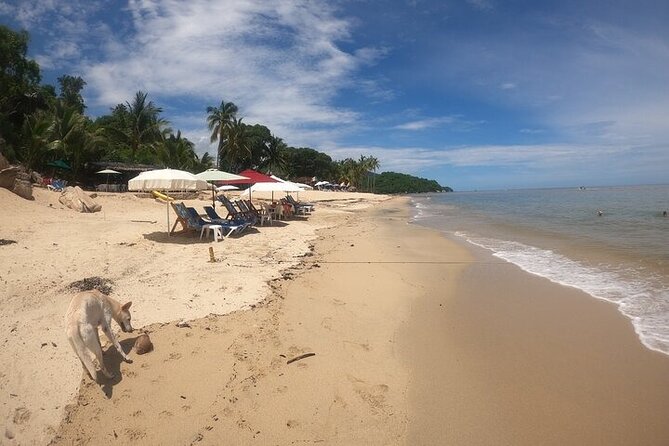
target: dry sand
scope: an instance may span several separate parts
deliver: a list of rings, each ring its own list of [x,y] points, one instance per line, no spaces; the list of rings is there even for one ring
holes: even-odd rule
[[[58,201],[59,194],[42,189],[35,189],[35,201],[27,201],[0,187],[0,201],[4,210],[0,215],[0,238],[18,242],[0,246],[0,294],[4,310],[0,314],[0,419],[3,423],[1,443],[43,444],[49,441],[60,423],[66,405],[76,397],[81,378],[82,368],[64,336],[63,315],[75,290],[68,287],[72,282],[95,276],[112,280],[112,296],[121,301],[132,300],[133,324],[137,329],[152,324],[201,318],[211,314],[223,314],[251,307],[266,297],[270,291],[268,281],[281,276],[282,271],[298,264],[309,249],[317,228],[330,224],[328,214],[334,218],[345,208],[355,209],[384,198],[361,194],[313,192],[314,198],[325,201],[319,206],[322,219],[297,219],[252,230],[238,238],[233,237],[217,243],[210,240],[200,242],[197,237],[186,236],[166,237],[167,206],[152,199],[140,199],[131,194],[100,194],[95,200],[104,206],[101,213],[81,214],[65,208]],[[193,200],[186,203],[201,209],[207,200]],[[209,247],[214,247],[217,263],[209,263]],[[163,350],[158,343],[156,351]]]
[[[3,364],[0,386],[3,417],[15,443],[89,444],[440,444],[475,445],[597,444],[668,444],[669,358],[643,348],[629,324],[612,306],[534,276],[427,229],[407,224],[407,207],[401,198],[366,208],[371,196],[312,193],[301,198],[321,201],[315,214],[304,221],[290,221],[287,227],[265,227],[252,234],[218,243],[164,238],[164,205],[123,195],[101,197],[106,215],[82,215],[46,206],[55,195],[39,195],[36,203],[11,202],[17,209],[16,218],[2,217],[3,237],[20,243],[0,247],[0,260],[11,268],[0,287],[11,309],[2,316]],[[61,318],[72,292],[64,286],[91,274],[114,279],[113,297],[133,299],[133,324],[149,331],[156,350],[123,364],[113,348],[105,354],[110,369],[120,372],[120,378],[101,386],[81,377],[81,367],[63,338]],[[207,247],[213,246],[222,262],[208,263]],[[137,333],[121,335],[127,351]],[[37,218],[50,224],[35,226],[22,223]],[[190,327],[180,328],[173,322],[188,318]],[[154,220],[158,223],[134,223],[129,220]],[[315,355],[289,363],[307,352]]]

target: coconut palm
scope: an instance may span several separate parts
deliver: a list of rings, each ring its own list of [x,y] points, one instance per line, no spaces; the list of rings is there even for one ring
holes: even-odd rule
[[[265,145],[259,167],[267,171],[278,173],[283,173],[286,164],[285,157],[285,150],[287,146],[282,139],[272,135]]]
[[[47,112],[39,111],[27,117],[22,126],[22,134],[23,138],[21,148],[19,152],[21,160],[29,170],[33,170],[41,168],[45,157],[44,155],[48,148],[52,118]]]
[[[135,161],[139,152],[147,150],[152,152],[163,138],[163,133],[169,122],[159,117],[162,110],[151,101],[147,101],[148,93],[138,91],[132,103],[119,104],[113,111],[114,123],[107,129],[117,141],[120,144],[130,149],[130,159]]]
[[[162,143],[157,153],[160,164],[164,167],[185,170],[195,170],[199,161],[194,149],[194,144],[186,138],[183,139],[179,130],[176,135],[170,134]]]
[[[248,145],[246,138],[246,126],[242,123],[242,119],[232,118],[230,124],[226,126],[224,134],[225,142],[221,152],[221,158],[226,161],[227,165],[233,170],[240,170],[238,169],[245,160],[249,158],[251,154],[251,150]]]
[[[238,110],[237,106],[233,103],[222,100],[219,107],[207,106],[207,121],[208,127],[211,132],[210,141],[212,143],[218,140],[218,143],[216,159],[216,165],[218,169],[220,160],[224,158],[223,151],[226,141],[226,135],[227,129],[231,126],[234,119],[236,119],[236,114]]]

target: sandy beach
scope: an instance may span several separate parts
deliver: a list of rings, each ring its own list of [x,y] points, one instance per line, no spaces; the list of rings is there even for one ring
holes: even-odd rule
[[[612,305],[524,272],[509,264],[433,231],[409,224],[406,199],[361,194],[310,192],[299,196],[318,205],[314,215],[263,228],[217,243],[186,236],[166,237],[166,205],[129,194],[101,194],[102,213],[81,215],[61,207],[56,193],[37,189],[35,202],[28,202],[0,189],[0,199],[10,211],[0,215],[1,238],[17,242],[0,246],[0,293],[3,297],[0,390],[0,413],[4,424],[2,444],[387,444],[530,445],[543,444],[660,445],[668,443],[669,358],[642,346],[629,323]],[[108,366],[121,376],[100,386],[82,375],[82,368],[63,334],[63,315],[73,293],[70,283],[95,276],[111,280],[112,296],[121,301],[132,300],[133,326],[150,334],[156,350],[141,356],[130,351],[134,363],[123,363],[112,347],[105,355]],[[127,352],[138,332],[119,335]],[[208,248],[213,247],[218,261],[210,264]],[[205,200],[192,200],[186,203],[201,208]]]

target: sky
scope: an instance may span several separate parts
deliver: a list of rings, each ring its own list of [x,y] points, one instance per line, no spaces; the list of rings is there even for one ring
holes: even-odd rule
[[[337,159],[371,154],[380,160],[380,171],[395,171],[432,179],[458,190],[558,187],[669,183],[669,3],[665,0],[554,1],[490,0],[243,0],[0,0],[0,23],[30,32],[29,56],[40,63],[44,83],[56,84],[62,74],[81,76],[87,83],[83,93],[89,116],[106,115],[114,105],[130,101],[139,89],[163,110],[163,117],[196,144],[198,154],[214,153],[206,123],[206,107],[234,101],[245,124],[263,124],[290,146],[315,148]]]

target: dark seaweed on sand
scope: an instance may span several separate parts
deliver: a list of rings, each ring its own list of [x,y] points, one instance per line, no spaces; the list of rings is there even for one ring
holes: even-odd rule
[[[17,243],[16,241],[12,240],[4,239],[0,239],[0,246],[5,245],[13,244]]]
[[[93,276],[95,277],[84,278],[83,280],[75,281],[68,285],[69,288],[76,289],[80,291],[86,291],[96,289],[105,294],[110,294],[112,290],[113,281],[109,279]]]

